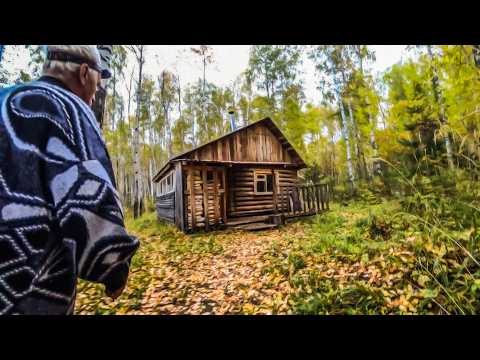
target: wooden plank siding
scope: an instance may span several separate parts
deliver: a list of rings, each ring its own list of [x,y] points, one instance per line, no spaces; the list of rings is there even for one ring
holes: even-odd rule
[[[171,222],[175,222],[175,192],[171,192],[171,193],[159,196],[156,197],[156,202],[155,204],[158,218]]]
[[[233,134],[228,137],[219,139],[218,141],[208,144],[186,155],[185,159],[202,160],[225,161],[237,161],[270,162],[295,163],[291,155],[285,148],[277,137],[272,132],[268,127],[262,124],[258,124]]]

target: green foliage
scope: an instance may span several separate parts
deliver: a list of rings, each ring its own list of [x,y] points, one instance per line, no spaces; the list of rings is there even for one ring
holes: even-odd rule
[[[250,51],[249,68],[247,71],[247,77],[255,80],[251,81],[257,85],[258,89],[265,91],[271,110],[276,109],[276,96],[286,91],[288,87],[295,84],[298,80],[298,65],[301,64],[301,47],[288,45],[253,45]]]
[[[150,178],[171,157],[231,131],[227,109],[235,108],[238,125],[244,125],[268,116],[272,118],[309,166],[301,173],[305,183],[331,183],[335,202],[330,212],[292,224],[296,232],[287,231],[265,256],[268,263],[263,272],[284,278],[294,291],[289,304],[293,313],[436,313],[479,314],[479,284],[480,165],[480,69],[474,45],[415,46],[416,57],[394,65],[383,73],[373,76],[368,67],[376,58],[367,45],[328,45],[304,47],[283,45],[259,45],[251,47],[248,68],[235,82],[226,86],[217,86],[204,76],[190,84],[182,84],[175,70],[164,70],[160,79],[144,73],[141,80],[139,107],[140,159],[147,211],[152,211],[154,191]],[[108,85],[104,134],[117,178],[117,185],[129,213],[133,179],[133,131],[137,123],[130,105],[120,89],[126,87],[135,103],[136,69],[129,69],[126,46],[115,45],[112,61],[113,78]],[[222,254],[223,247],[216,234],[185,237],[170,225],[158,222],[153,211],[135,220],[127,219],[129,229],[150,239],[132,261],[133,267],[141,270],[133,276],[137,283],[127,295],[133,309],[139,306],[148,277],[149,250],[153,253],[160,247],[173,259],[189,256],[210,256]],[[40,46],[11,46],[0,66],[0,84],[29,81],[38,76],[43,60]],[[300,67],[304,54],[313,61],[322,102],[306,103]],[[215,60],[210,47],[201,46],[192,50],[201,61],[204,70]],[[29,67],[12,74],[4,65],[13,65],[22,50],[30,56]],[[99,295],[98,285],[81,285],[86,293]],[[117,311],[102,300],[95,312]],[[453,167],[448,165],[447,142],[453,153]],[[381,279],[373,281],[369,267],[377,270]],[[348,182],[348,168],[353,168],[355,183]],[[359,275],[349,277],[339,270]]]

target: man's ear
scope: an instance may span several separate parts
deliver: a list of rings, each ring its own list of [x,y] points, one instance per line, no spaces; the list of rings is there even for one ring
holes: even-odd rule
[[[88,70],[88,65],[84,64],[81,64],[79,70],[79,80],[82,86],[85,86],[87,82]]]

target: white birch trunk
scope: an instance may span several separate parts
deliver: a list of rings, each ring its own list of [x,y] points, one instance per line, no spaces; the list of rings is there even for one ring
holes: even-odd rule
[[[142,44],[138,48],[137,60],[139,64],[139,72],[137,94],[136,121],[134,129],[134,139],[133,143],[134,157],[133,155],[134,161],[134,216],[135,218],[141,215],[142,211],[142,202],[143,194],[141,174],[139,149],[140,145],[139,142],[140,134],[139,130],[140,120],[141,98],[142,74],[144,58],[143,57],[144,48]]]
[[[354,185],[355,179],[352,160],[351,154],[349,134],[348,127],[348,121],[345,112],[343,104],[340,97],[338,95],[338,102],[340,110],[342,123],[341,130],[342,128],[342,135],[344,139],[346,146],[347,167],[348,171],[348,177],[350,182]]]

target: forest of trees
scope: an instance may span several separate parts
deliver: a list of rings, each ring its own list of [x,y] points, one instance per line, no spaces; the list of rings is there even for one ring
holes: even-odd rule
[[[153,203],[154,191],[151,180],[156,171],[171,157],[231,131],[228,110],[234,109],[238,127],[269,116],[275,121],[309,165],[304,174],[304,182],[329,181],[352,193],[366,186],[387,194],[409,191],[395,185],[400,177],[410,179],[413,175],[432,176],[450,173],[454,170],[469,176],[476,176],[480,158],[479,135],[480,59],[477,45],[412,46],[407,50],[414,55],[408,60],[394,65],[381,74],[371,74],[370,69],[376,55],[368,45],[325,45],[315,46],[251,45],[248,67],[231,86],[219,87],[209,81],[205,70],[216,62],[214,50],[206,45],[191,47],[191,54],[199,59],[203,75],[194,84],[184,84],[175,69],[164,69],[156,79],[144,72],[145,59],[150,56],[148,45],[115,45],[111,67],[113,75],[109,82],[103,128],[116,175],[118,188],[128,208],[136,207],[139,213]],[[8,61],[5,56],[0,66],[0,86],[27,81],[39,76],[43,59],[41,46],[24,46],[30,54],[29,66],[16,74],[9,74],[3,64]],[[322,96],[315,104],[306,101],[301,63],[305,56],[315,64],[315,78]],[[136,62],[127,70],[127,57],[132,55]]]
[[[128,212],[126,227],[142,240],[142,245],[132,264],[132,273],[127,296],[115,303],[102,301],[102,289],[83,283],[77,308],[78,313],[229,314],[480,314],[480,90],[480,45],[418,45],[405,48],[407,57],[381,72],[373,72],[377,59],[372,45],[319,45],[315,46],[255,45],[250,47],[248,66],[233,82],[219,86],[209,77],[218,60],[214,47],[203,45],[187,47],[186,51],[199,67],[199,75],[195,82],[187,82],[176,65],[158,60],[158,75],[153,76],[148,70],[156,49],[148,45],[113,45],[112,77],[108,82],[103,131],[115,172],[118,188]],[[186,235],[157,219],[153,205],[155,190],[151,178],[171,157],[232,131],[228,115],[232,109],[235,114],[237,128],[270,116],[309,165],[299,175],[304,183],[327,183],[333,185],[334,196],[330,210],[257,235],[233,232]],[[40,77],[44,54],[42,47],[35,45],[7,45],[0,61],[0,88]],[[307,81],[316,83],[318,98],[308,97]],[[304,73],[306,61],[313,66],[309,74]]]

